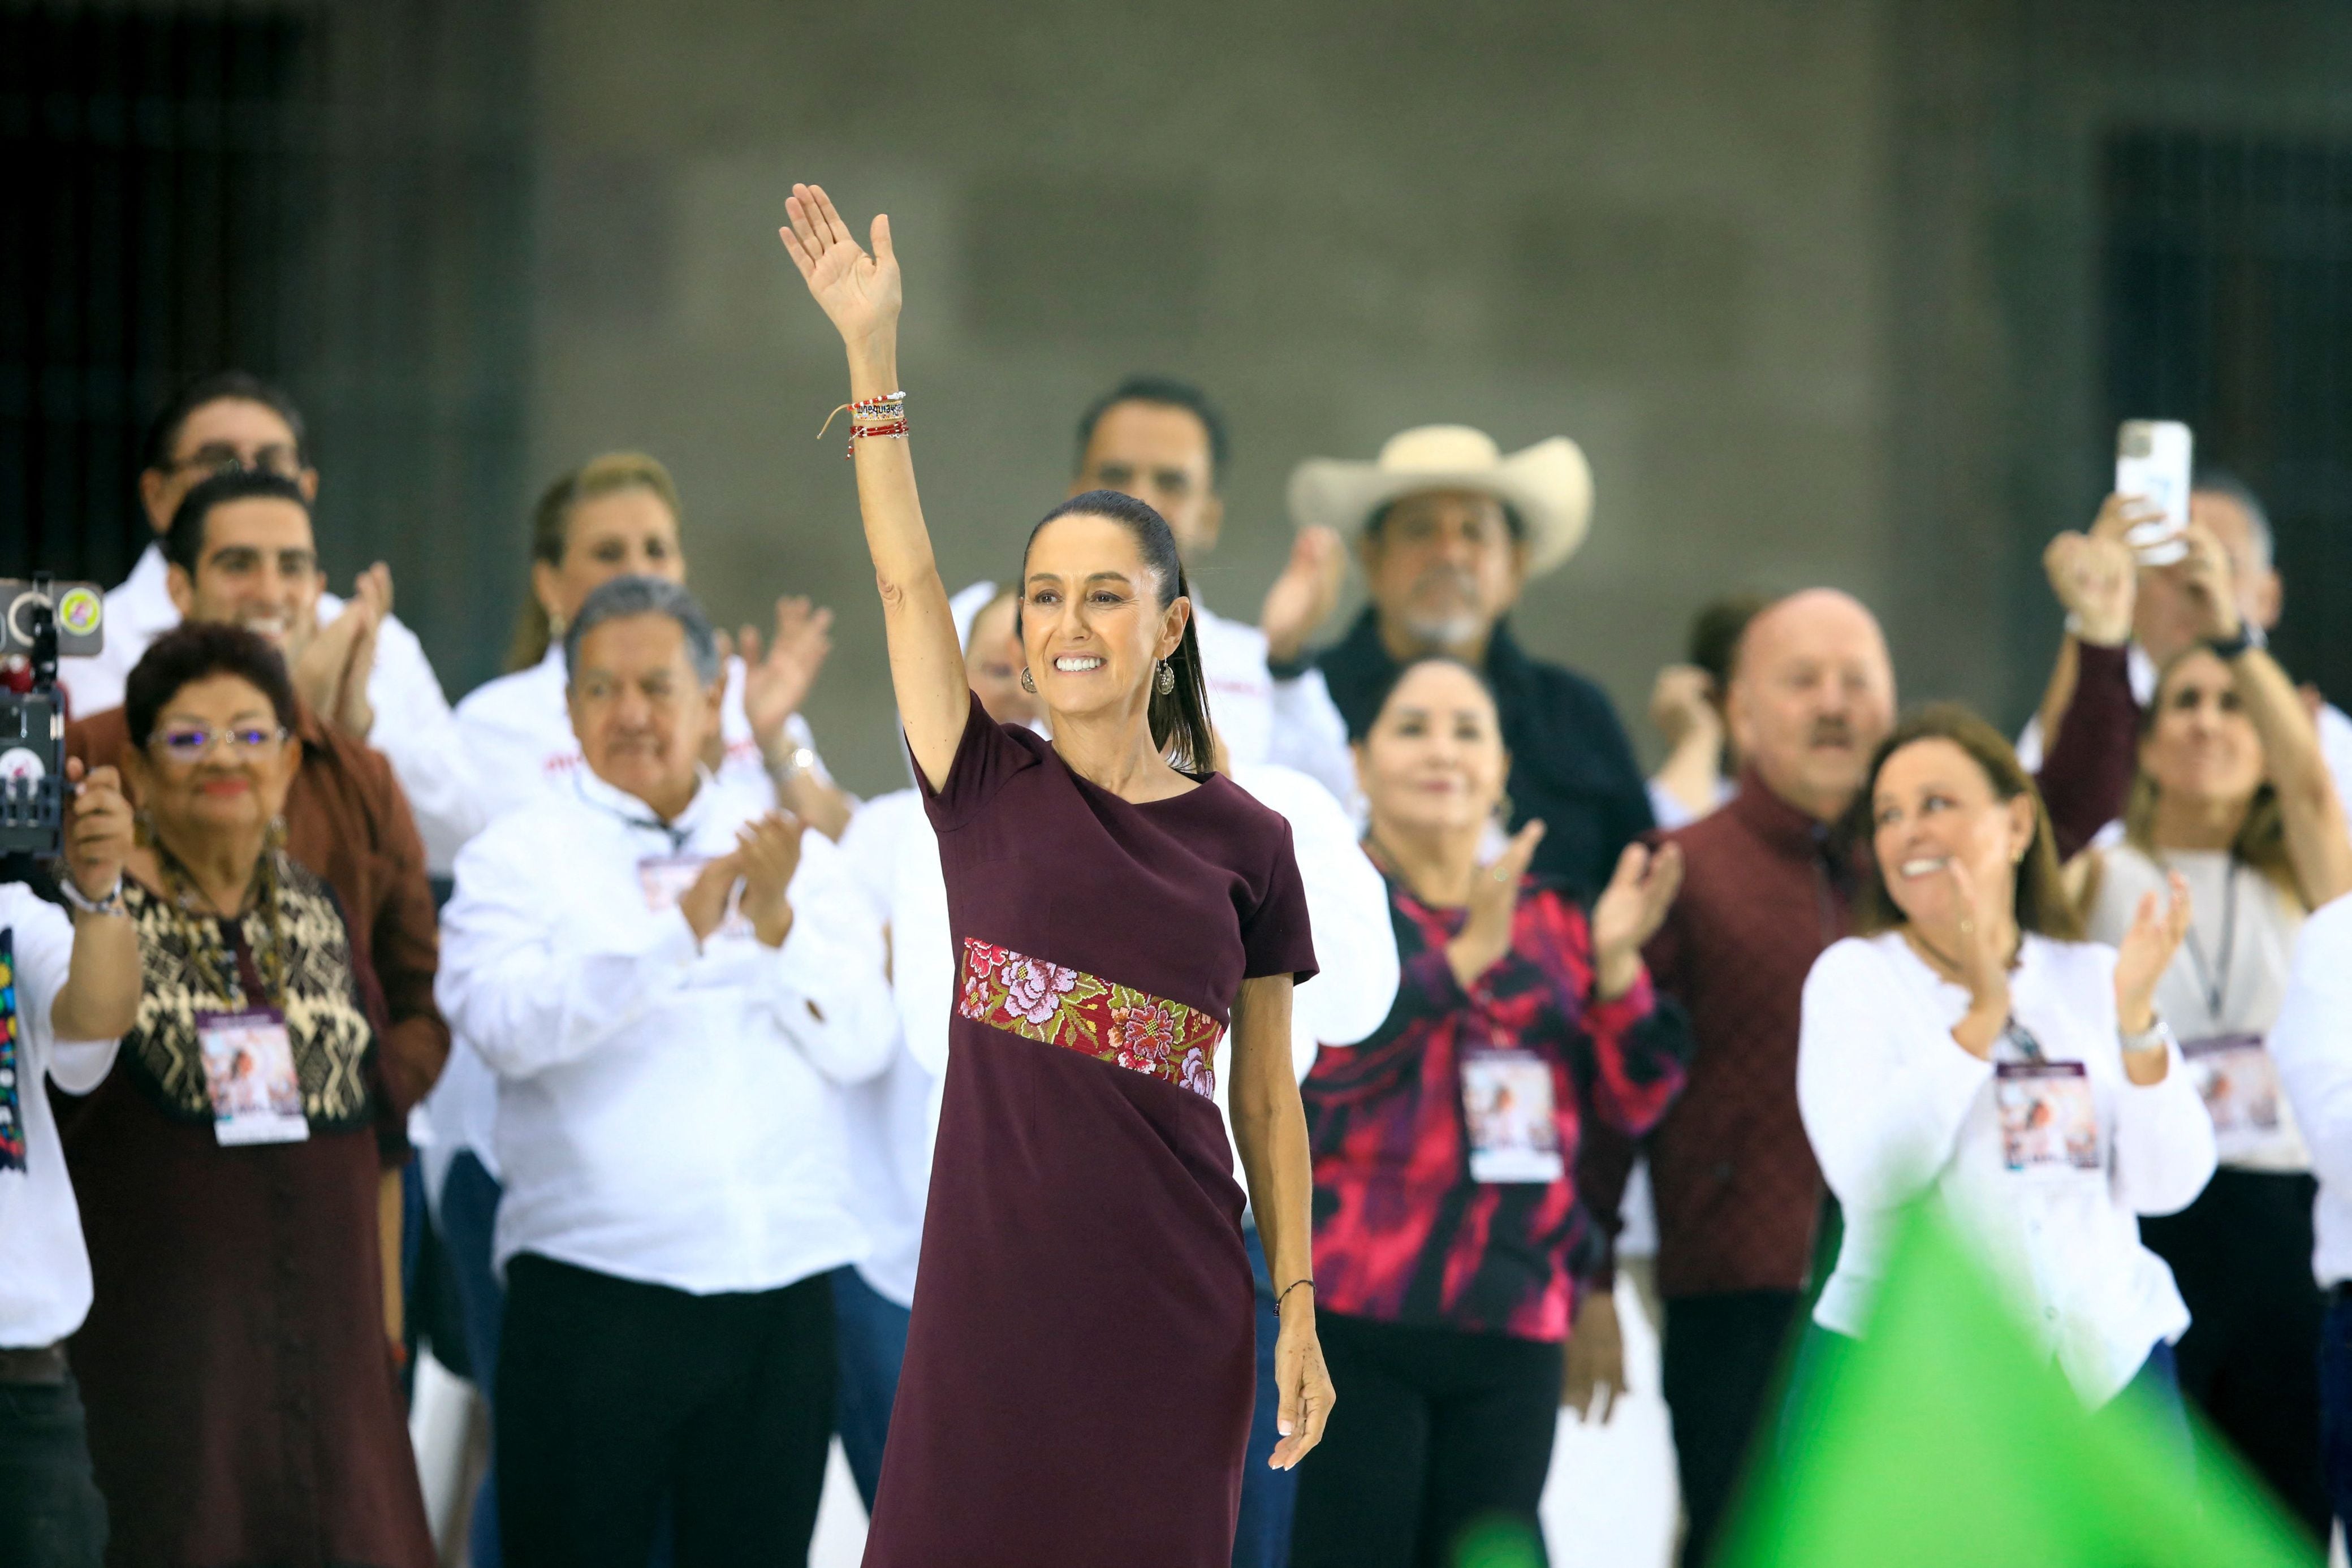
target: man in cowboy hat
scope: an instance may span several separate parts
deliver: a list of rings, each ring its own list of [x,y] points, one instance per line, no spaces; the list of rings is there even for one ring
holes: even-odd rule
[[[1343,640],[1313,657],[1352,736],[1361,737],[1401,666],[1421,656],[1450,654],[1481,671],[1494,689],[1510,753],[1510,828],[1537,818],[1548,824],[1533,866],[1590,898],[1605,885],[1624,846],[1653,825],[1643,779],[1612,705],[1598,685],[1570,670],[1533,658],[1519,646],[1504,619],[1529,579],[1561,565],[1583,541],[1593,494],[1589,465],[1574,442],[1556,436],[1506,457],[1486,433],[1460,425],[1432,425],[1404,431],[1386,443],[1375,462],[1311,459],[1295,470],[1288,491],[1294,517],[1303,528],[1328,527],[1354,538],[1372,601]],[[1297,648],[1269,649],[1278,677],[1301,667]]]

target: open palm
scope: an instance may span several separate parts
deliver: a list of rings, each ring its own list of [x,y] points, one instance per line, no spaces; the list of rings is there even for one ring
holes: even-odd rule
[[[796,183],[786,204],[789,224],[779,231],[782,241],[814,298],[848,344],[856,345],[895,329],[901,305],[900,274],[892,246],[887,214],[877,214],[871,226],[872,255],[856,244],[835,206],[821,187]]]

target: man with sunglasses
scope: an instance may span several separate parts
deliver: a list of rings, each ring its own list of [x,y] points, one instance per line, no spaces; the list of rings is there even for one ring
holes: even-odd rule
[[[252,624],[284,649],[297,691],[333,727],[383,751],[407,796],[433,871],[445,875],[457,848],[483,824],[481,799],[467,774],[447,699],[416,636],[391,612],[392,576],[381,561],[359,575],[350,601],[327,592],[313,549],[300,573],[284,576],[285,603],[254,607],[264,622],[283,619],[284,628]],[[244,371],[229,371],[193,382],[169,402],[150,423],[139,486],[142,506],[157,537],[124,581],[105,596],[105,648],[99,656],[61,660],[59,676],[77,716],[121,706],[126,675],[156,636],[178,624],[185,612],[173,594],[163,540],[181,503],[195,486],[217,473],[241,469],[271,475],[295,485],[306,505],[317,499],[320,475],[309,463],[302,414],[283,391]]]
[[[387,758],[327,720],[298,686],[299,711],[293,737],[302,755],[282,813],[287,852],[330,884],[341,901],[362,971],[372,970],[389,1017],[381,1051],[397,1103],[413,1104],[429,1090],[448,1053],[449,1033],[432,999],[438,955],[435,907],[416,823]],[[301,481],[257,466],[230,465],[183,491],[162,542],[166,593],[184,620],[235,624],[267,637],[299,668],[310,632],[302,606],[316,591],[316,557],[308,497]],[[68,727],[68,753],[91,768],[118,763],[130,744],[125,713],[118,706],[76,718]],[[269,733],[189,731],[160,735],[151,744],[158,755],[194,763],[217,745],[234,752],[276,742]]]

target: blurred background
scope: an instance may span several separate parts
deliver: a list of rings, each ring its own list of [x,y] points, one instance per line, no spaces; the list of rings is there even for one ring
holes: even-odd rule
[[[523,586],[529,502],[554,474],[604,447],[643,446],[677,472],[697,588],[735,622],[789,591],[835,606],[837,652],[809,711],[834,768],[861,791],[900,783],[872,590],[838,437],[814,438],[845,383],[838,350],[774,239],[790,181],[822,178],[856,224],[890,211],[908,280],[904,366],[927,503],[950,580],[1008,571],[1023,529],[1067,486],[1075,417],[1095,392],[1140,369],[1194,378],[1227,407],[1237,434],[1225,540],[1201,589],[1224,612],[1251,617],[1289,541],[1284,481],[1307,455],[1369,456],[1397,428],[1438,420],[1483,425],[1509,449],[1564,431],[1588,450],[1599,495],[1591,544],[1520,609],[1522,637],[1605,682],[1637,736],[1652,672],[1678,656],[1688,613],[1720,591],[1843,584],[1887,619],[1906,697],[1965,696],[2013,727],[2037,695],[2059,627],[2037,561],[2052,532],[2085,524],[2109,483],[2118,417],[2179,417],[2271,502],[2289,601],[2276,646],[2295,675],[2352,697],[2352,8],[2336,0],[1203,0],[1180,6],[784,4],[743,0],[0,4],[0,534],[4,569],[121,580],[146,537],[133,493],[140,425],[176,382],[234,363],[287,383],[313,419],[323,549],[336,585],[380,557],[454,698],[497,671]]]

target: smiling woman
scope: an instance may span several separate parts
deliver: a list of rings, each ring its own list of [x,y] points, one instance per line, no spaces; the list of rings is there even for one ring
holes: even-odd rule
[[[1026,678],[1051,719],[1053,741],[993,722],[973,695],[916,492],[896,354],[901,285],[887,218],[874,219],[872,255],[856,245],[822,189],[795,186],[783,245],[847,348],[858,495],[882,599],[898,706],[940,846],[960,977],[917,1297],[866,1558],[870,1568],[944,1563],[1081,1568],[1113,1561],[1220,1568],[1230,1561],[1254,1379],[1254,1290],[1212,1064],[1220,1036],[1232,1031],[1234,1133],[1278,1290],[1279,1467],[1294,1466],[1318,1441],[1333,1399],[1314,1327],[1306,1130],[1289,1052],[1290,988],[1317,967],[1287,824],[1217,771],[1190,602],[1166,522],[1146,504],[1106,492],[1075,497],[1034,528],[1024,554],[1019,637]]]

